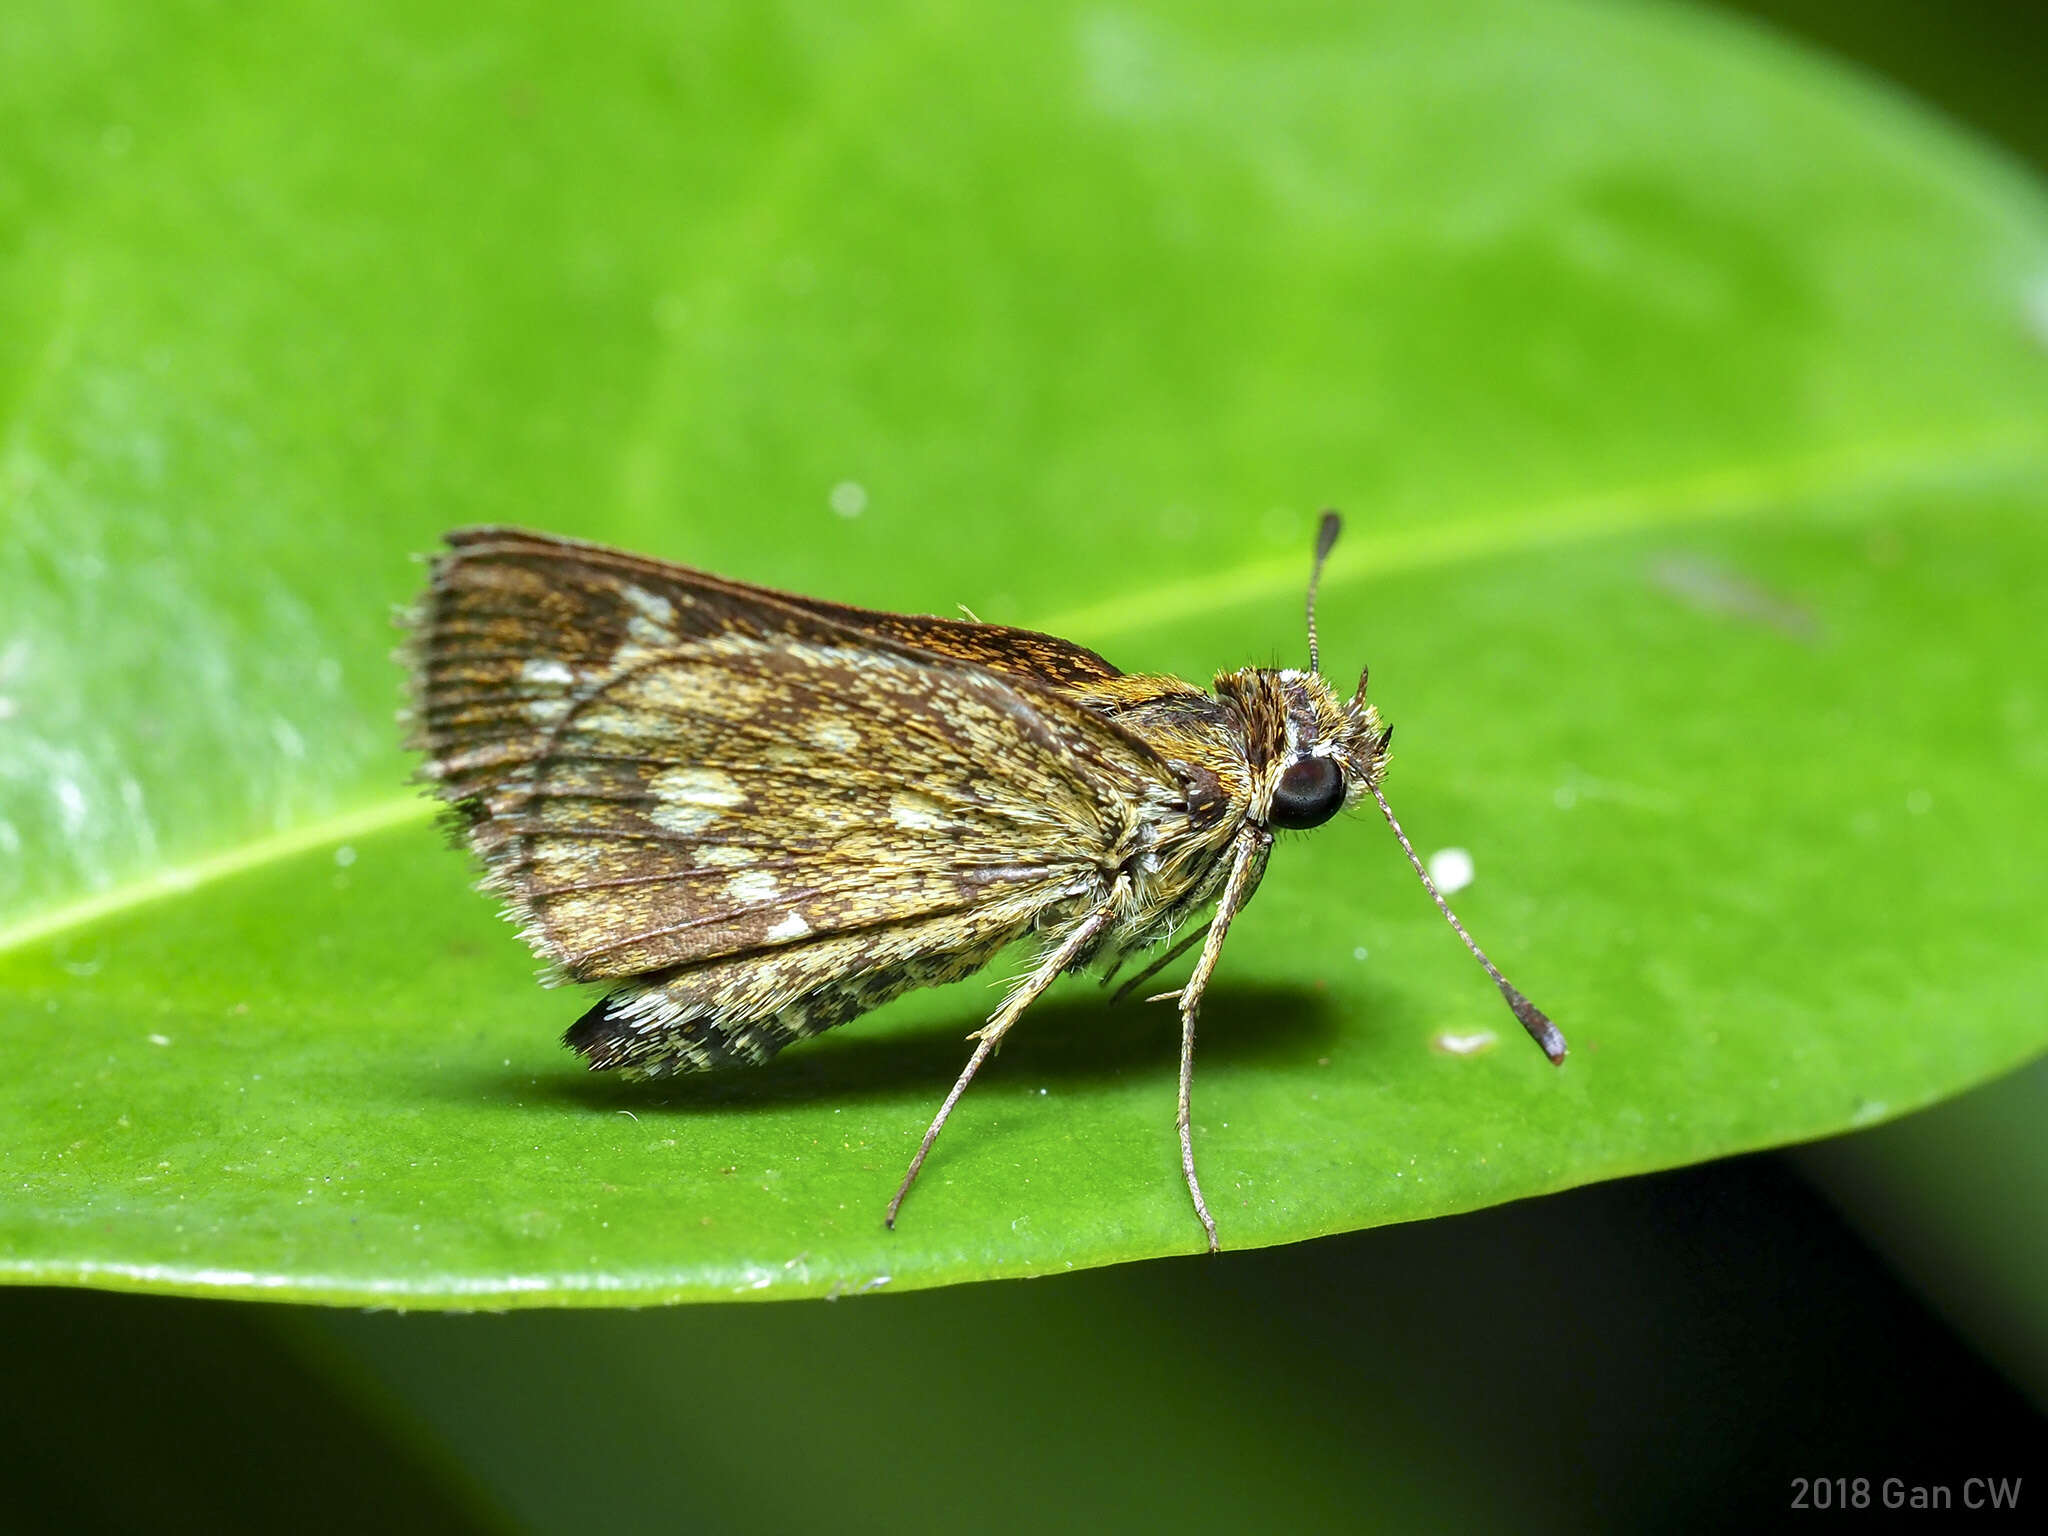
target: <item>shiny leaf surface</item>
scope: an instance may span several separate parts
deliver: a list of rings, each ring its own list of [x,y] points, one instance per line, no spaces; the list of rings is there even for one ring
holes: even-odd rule
[[[2048,573],[2048,209],[2034,185],[1888,97],[1746,32],[1674,11],[1476,4],[1402,15],[1308,6],[1274,29],[1227,8],[1046,8],[1010,15],[534,11],[491,30],[441,6],[246,15],[199,3],[151,11],[42,7],[9,32],[0,173],[0,1020],[11,1062],[0,1096],[0,1269],[8,1278],[428,1307],[810,1295],[1028,1274],[1200,1247],[1176,1167],[1172,1017],[1064,982],[968,1096],[893,1235],[880,1210],[1009,966],[897,1005],[754,1073],[639,1086],[584,1075],[554,1041],[579,1002],[547,991],[403,784],[388,618],[445,526],[518,520],[832,598],[1052,628],[1130,667],[1183,673],[1301,657],[1299,594],[1316,505],[1352,513],[1322,598],[1323,656],[1339,677],[1366,660],[1399,742],[1389,792],[1424,852],[1468,851],[1463,918],[1574,1044],[1560,1073],[1528,1047],[1372,821],[1289,837],[1223,959],[1196,1068],[1198,1150],[1226,1247],[1413,1219],[1873,1122],[1949,1094],[2041,1051],[2048,723],[2036,610]]]

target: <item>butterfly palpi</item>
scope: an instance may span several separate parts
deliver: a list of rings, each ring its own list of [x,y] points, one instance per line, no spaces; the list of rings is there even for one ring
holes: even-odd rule
[[[1213,1251],[1218,1237],[1196,1176],[1189,1112],[1196,1015],[1233,920],[1259,887],[1276,829],[1313,829],[1368,795],[1376,801],[1431,896],[1553,1063],[1565,1057],[1563,1036],[1486,958],[1435,889],[1381,791],[1391,735],[1360,686],[1347,702],[1317,672],[1314,589],[1340,526],[1333,512],[1321,523],[1308,597],[1309,670],[1249,668],[1217,675],[1213,694],[1172,676],[1123,673],[1089,650],[1049,635],[972,621],[874,612],[782,593],[594,545],[493,526],[452,532],[411,621],[412,741],[432,784],[553,979],[610,986],[565,1035],[592,1067],[656,1076],[753,1064],[915,988],[963,978],[1026,938],[1037,955],[984,1025],[886,1211],[890,1226],[956,1101],[1028,1007],[1059,975],[1161,944],[1206,911],[1211,914],[1124,990],[1200,943],[1189,980],[1172,993],[1182,1023],[1177,1125],[1186,1184]]]

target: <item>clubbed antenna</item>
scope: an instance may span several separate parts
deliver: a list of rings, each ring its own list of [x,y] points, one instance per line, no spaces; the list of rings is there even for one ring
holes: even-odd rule
[[[1326,561],[1341,531],[1341,517],[1334,509],[1326,509],[1321,516],[1313,559],[1312,571],[1307,593],[1306,610],[1310,665],[1310,672],[1320,674],[1319,651],[1315,620],[1316,593]]]
[[[1502,975],[1472,938],[1445,901],[1400,825],[1386,798],[1377,785],[1370,785],[1371,790],[1389,824],[1425,888],[1447,920],[1494,982],[1517,1019],[1554,1065],[1561,1065],[1567,1053],[1567,1044],[1557,1026]]]

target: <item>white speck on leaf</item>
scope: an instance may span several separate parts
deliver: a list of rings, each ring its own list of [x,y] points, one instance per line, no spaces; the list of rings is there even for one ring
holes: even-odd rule
[[[55,783],[54,792],[57,800],[62,826],[67,836],[75,836],[83,830],[87,815],[87,805],[83,790],[74,779],[62,778]]]
[[[1427,864],[1431,878],[1443,894],[1447,896],[1472,885],[1475,872],[1474,862],[1470,852],[1461,847],[1447,847],[1428,857]]]

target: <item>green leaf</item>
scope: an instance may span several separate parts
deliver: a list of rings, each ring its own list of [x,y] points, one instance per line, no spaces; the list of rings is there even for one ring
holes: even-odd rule
[[[555,1042],[580,1000],[548,991],[403,785],[387,619],[445,526],[516,519],[842,600],[1040,625],[1151,671],[1295,660],[1313,508],[1352,511],[1322,598],[1323,655],[1338,675],[1367,659],[1400,745],[1388,791],[1422,848],[1472,852],[1462,917],[1575,1046],[1561,1073],[1531,1051],[1371,819],[1288,839],[1224,955],[1196,1063],[1197,1149],[1226,1247],[1417,1218],[1866,1124],[1956,1092],[2044,1049],[2048,738],[2037,612],[2048,569],[2048,211],[2036,187],[1890,96],[1743,31],[1675,10],[1481,3],[1406,12],[1305,5],[1278,22],[1223,5],[988,12],[538,8],[493,30],[442,6],[235,9],[32,6],[9,24],[0,101],[0,967],[0,1270],[8,1279],[418,1306],[636,1302],[915,1287],[1197,1249],[1173,1143],[1174,1020],[1064,982],[964,1099],[894,1234],[880,1210],[1008,967],[904,1001],[756,1072],[640,1086],[584,1075]]]

